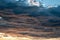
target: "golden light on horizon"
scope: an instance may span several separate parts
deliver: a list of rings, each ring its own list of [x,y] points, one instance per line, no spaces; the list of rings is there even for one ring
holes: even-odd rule
[[[0,33],[0,40],[33,40],[29,37],[13,37],[12,35],[8,35],[4,33]]]
[[[4,38],[0,38],[0,40],[32,40],[32,39],[24,37],[2,37]]]
[[[32,40],[32,39],[24,37],[23,36],[22,40]]]
[[[60,38],[48,38],[50,39],[46,38],[34,38],[29,36],[25,37],[14,37],[11,35],[5,35],[5,33],[0,33],[0,40],[60,40]]]

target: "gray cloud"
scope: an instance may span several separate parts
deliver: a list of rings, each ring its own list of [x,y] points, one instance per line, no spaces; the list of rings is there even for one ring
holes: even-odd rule
[[[13,11],[12,12],[14,15],[14,18],[13,15],[9,15],[12,17],[10,18],[6,12],[6,14],[8,17],[5,16],[5,10],[4,12],[3,10],[2,14],[4,14],[4,15],[1,15],[3,19],[4,20],[0,20],[0,25],[3,30],[1,31],[5,32],[3,31],[8,32],[12,32],[13,33],[27,35],[35,37],[33,36],[37,37],[41,37],[40,36],[46,37],[51,36],[51,37],[55,36],[54,32],[53,33],[49,33],[45,34],[44,32],[49,32],[50,31],[51,32],[54,30],[51,28],[45,28],[46,26],[55,28],[55,27],[59,26],[58,27],[60,26],[60,6],[56,7],[48,8],[44,8],[43,6],[39,7],[33,6],[25,6],[27,7],[23,6],[20,6],[16,5],[16,1],[15,3],[10,2],[13,1],[15,0],[13,0],[7,1],[9,0],[3,1],[4,0],[0,1],[1,5],[0,3],[0,9],[1,7],[4,11],[5,8],[8,9],[12,9]],[[15,15],[18,14],[25,14],[23,15],[28,14],[27,16],[22,16],[21,18],[21,15],[17,16],[19,15]],[[13,30],[10,28],[17,28],[19,28],[15,30],[17,31],[14,31],[14,29]],[[58,34],[56,36],[60,36]],[[24,30],[23,32],[20,31]],[[41,30],[42,32],[43,33],[40,32]],[[14,13],[15,13],[16,14],[14,14]],[[33,16],[33,17],[32,18],[32,16]],[[9,30],[6,30],[7,29]],[[20,30],[20,29],[21,29],[22,30]],[[47,31],[47,30],[48,30],[49,31]],[[29,32],[26,32],[27,31]],[[41,34],[40,35],[40,33],[41,33]]]

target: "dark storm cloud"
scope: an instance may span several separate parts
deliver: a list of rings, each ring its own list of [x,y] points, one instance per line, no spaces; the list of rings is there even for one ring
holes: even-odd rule
[[[12,9],[15,14],[26,14],[27,12],[28,16],[26,17],[24,16],[23,17],[20,17],[21,16],[15,15],[16,18],[9,18],[8,16],[7,18],[4,17],[3,19],[5,20],[0,20],[0,21],[2,21],[2,22],[0,22],[0,26],[1,26],[1,28],[3,28],[3,30],[2,31],[4,31],[4,29],[7,29],[7,28],[14,28],[17,27],[20,28],[20,29],[18,29],[16,31],[13,31],[13,33],[17,33],[17,34],[29,35],[29,36],[33,36],[34,37],[35,36],[35,37],[45,36],[46,37],[46,34],[45,33],[40,34],[41,29],[42,31],[45,31],[46,30],[47,32],[53,30],[49,28],[46,28],[46,29],[43,27],[48,26],[48,27],[55,27],[56,26],[57,27],[58,26],[59,27],[60,26],[60,18],[59,17],[60,17],[60,6],[57,7],[52,7],[52,8],[45,8],[42,5],[41,7],[32,6],[32,7],[30,6],[29,7],[27,6],[27,7],[24,7],[24,6],[18,6],[18,5],[17,6],[15,2],[13,3],[14,0],[10,0],[8,1],[8,0],[3,1],[3,0],[0,0],[0,9],[5,9],[6,7],[7,9]],[[45,17],[44,19],[43,18],[42,19],[39,17],[39,18],[37,18],[39,16]],[[12,32],[12,30],[11,29],[9,30],[9,29],[7,30],[8,33],[9,31]],[[19,32],[22,31],[20,29],[23,29],[24,30],[25,29],[26,31],[23,31],[23,32]],[[31,17],[31,16],[34,16],[34,17]],[[49,32],[47,36],[49,35]],[[26,31],[28,31],[27,33]],[[12,16],[12,15],[9,15]],[[46,17],[46,16],[48,16]],[[49,16],[51,16],[49,17]],[[11,20],[13,20],[11,21]],[[47,31],[47,30],[49,30]],[[12,2],[11,2],[12,1]],[[16,16],[17,16],[17,17]],[[41,20],[41,21],[40,20]],[[24,28],[24,29],[23,28]],[[26,28],[26,29],[25,28]],[[11,30],[11,31],[10,30]],[[19,30],[19,31],[18,30]]]
[[[47,9],[42,6],[42,5],[39,7],[34,6],[30,7],[32,6],[28,7],[29,6],[25,7],[21,5],[21,6],[16,5],[20,2],[16,2],[16,0],[0,0],[0,9],[9,8],[10,8],[17,14],[23,13],[27,13],[31,15],[36,16],[37,15],[38,16],[42,15],[43,16],[60,16],[60,12],[59,9],[60,11],[60,6],[56,7],[48,8]],[[33,9],[33,10],[32,11],[32,9]]]
[[[57,7],[45,8],[45,7],[41,6],[40,7],[36,7],[36,6],[26,6],[26,7],[21,5],[21,6],[16,5],[16,2],[12,3],[14,0],[9,0],[7,1],[7,0],[0,0],[0,9],[5,9],[5,8],[12,9],[15,14],[28,14],[28,16],[33,16],[36,17],[36,16],[51,16],[53,18],[54,17],[54,18],[58,18],[56,21],[55,19],[49,19],[49,18],[47,19],[47,23],[46,22],[45,23],[43,22],[43,24],[41,25],[56,26],[56,25],[60,26],[60,21],[59,21],[60,20],[59,17],[60,17],[60,6]],[[58,24],[54,24],[54,25],[52,24],[51,23],[54,23],[54,22]],[[49,22],[50,24],[48,24]],[[8,2],[8,1],[10,1]],[[12,2],[11,2],[12,1]],[[52,21],[52,22],[51,21]],[[51,23],[50,22],[51,22]]]
[[[60,17],[60,13],[59,9],[60,11],[60,6],[56,7],[53,7],[49,9],[49,11],[52,15]]]

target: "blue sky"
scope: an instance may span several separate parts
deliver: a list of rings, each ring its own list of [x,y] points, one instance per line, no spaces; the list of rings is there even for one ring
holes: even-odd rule
[[[37,0],[42,2],[44,6],[56,6],[60,5],[60,0]]]

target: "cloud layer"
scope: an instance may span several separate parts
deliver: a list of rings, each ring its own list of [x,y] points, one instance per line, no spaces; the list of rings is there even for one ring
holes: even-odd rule
[[[1,15],[1,19],[0,19],[0,27],[1,29],[0,30],[1,30],[1,32],[6,32],[6,33],[13,33],[13,34],[16,34],[16,35],[19,34],[18,36],[21,36],[22,35],[32,36],[32,37],[48,37],[48,36],[53,37],[53,36],[55,37],[57,36],[60,37],[56,32],[56,36],[54,32],[55,32],[54,29],[56,29],[58,31],[60,30],[59,28],[55,28],[55,27],[60,27],[60,6],[57,7],[46,8],[41,5],[40,7],[37,7],[37,6],[23,6],[23,4],[21,6],[18,6],[17,4],[21,5],[19,3],[16,3],[16,2],[10,2],[15,0],[11,0],[9,2],[3,1],[4,0],[0,1],[0,11],[1,13],[0,14]],[[8,1],[8,0],[7,0]],[[59,29],[59,30],[58,29]],[[20,35],[21,34],[21,35]]]

